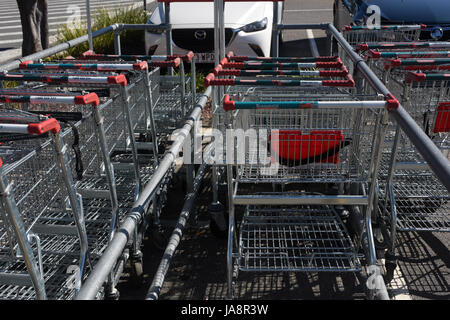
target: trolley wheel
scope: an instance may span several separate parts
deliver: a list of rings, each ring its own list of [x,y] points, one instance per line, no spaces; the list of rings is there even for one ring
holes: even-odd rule
[[[397,261],[394,256],[388,253],[386,253],[385,256],[385,265],[386,273],[384,276],[385,283],[388,284],[393,280],[395,270],[397,267]]]
[[[141,251],[138,251],[131,259],[130,264],[131,262],[131,277],[130,277],[133,283],[137,286],[141,286],[143,283],[143,273],[144,275],[143,266],[143,255]]]
[[[228,218],[225,212],[225,208],[220,202],[216,202],[209,205],[210,221],[209,225],[211,233],[216,237],[220,239],[226,239],[228,234]]]
[[[120,296],[120,292],[115,288],[112,289],[112,290],[108,292],[105,296],[105,300],[119,300]]]
[[[153,226],[150,232],[150,240],[153,247],[159,251],[164,251],[166,247],[168,240],[168,238],[164,232],[164,230],[159,226]]]
[[[133,284],[138,287],[143,285],[144,282],[143,277],[144,272],[143,269],[143,262],[142,260],[140,261],[136,261],[132,263],[131,270],[131,279]]]
[[[222,230],[217,224],[214,219],[210,219],[210,223],[209,225],[211,233],[217,238],[222,239],[226,239],[227,237],[227,230]]]

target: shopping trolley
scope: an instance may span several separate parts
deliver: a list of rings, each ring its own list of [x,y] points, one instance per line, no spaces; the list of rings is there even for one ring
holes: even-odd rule
[[[422,25],[393,25],[375,26],[371,27],[367,26],[345,26],[342,31],[345,39],[350,45],[355,46],[362,43],[377,42],[395,42],[418,41],[422,30],[426,28],[426,25],[420,24]]]
[[[425,49],[430,50],[430,49],[435,50],[439,50],[446,49],[450,48],[450,42],[441,41],[429,42],[423,41],[425,42],[383,42],[365,43],[361,43],[355,46],[355,51],[362,52],[370,50],[402,50],[421,50]]]
[[[137,134],[143,135],[145,141],[151,140],[151,143],[139,142],[135,142],[137,150],[148,150],[153,151],[155,166],[158,162],[158,152],[157,148],[158,144],[153,112],[153,104],[154,102],[152,98],[155,93],[151,88],[150,78],[152,77],[148,70],[148,64],[144,61],[132,63],[107,62],[93,63],[83,60],[79,62],[72,60],[65,60],[61,62],[59,61],[47,63],[34,63],[31,61],[26,61],[20,64],[19,68],[23,70],[38,70],[42,72],[48,71],[53,73],[58,72],[64,73],[76,71],[94,75],[100,75],[104,73],[118,72],[122,73],[126,71],[127,85],[124,90],[127,91],[130,120],[133,131]]]
[[[384,132],[382,124],[387,121],[387,107],[394,107],[399,104],[393,97],[365,96],[357,95],[352,89],[355,84],[350,75],[338,80],[308,80],[259,78],[247,79],[234,78],[218,79],[212,74],[207,76],[206,85],[237,86],[232,90],[228,90],[223,100],[227,128],[226,153],[229,210],[228,257],[227,263],[229,296],[233,295],[233,283],[240,271],[360,272],[362,268],[360,250],[362,242],[373,242],[370,223],[371,201],[373,197],[379,153]],[[339,205],[366,208],[364,212],[366,233],[354,242],[343,222]],[[239,205],[246,205],[246,210],[236,232],[235,207]],[[326,194],[328,185],[339,185],[342,192],[335,194]],[[368,265],[376,264],[376,256],[372,246],[367,256]],[[270,192],[249,191],[248,186],[254,186],[249,189],[261,190],[264,186],[276,189]],[[281,67],[279,63],[272,63],[271,68]],[[270,68],[268,63],[259,69]],[[237,138],[237,144],[230,142]]]
[[[385,72],[385,59],[417,59],[422,58],[426,59],[439,58],[450,58],[450,51],[438,51],[427,48],[424,49],[413,51],[399,51],[395,50],[389,51],[369,50],[364,53],[364,57],[368,65],[375,74],[382,80]]]
[[[450,209],[449,200],[450,196],[447,190],[431,170],[412,144],[401,132],[397,126],[391,153],[386,155],[385,168],[381,170],[381,192],[379,208],[379,213],[383,218],[384,235],[388,244],[388,250],[386,257],[387,281],[391,281],[396,265],[395,253],[396,241],[396,232],[402,231],[450,232]],[[403,78],[402,104],[411,116],[437,146],[449,159],[450,165],[450,146],[449,142],[450,122],[450,78],[448,74],[436,73],[422,73],[410,72]]]
[[[0,185],[1,193],[0,239],[0,295],[1,299],[70,299],[76,294],[85,275],[86,263],[91,268],[87,231],[81,196],[74,187],[67,147],[64,141],[69,131],[62,132],[56,119],[14,109],[0,109],[0,137],[2,144],[0,151],[2,160]],[[64,96],[52,97],[35,95],[31,96],[10,96],[0,95],[0,104],[20,105],[24,103],[39,104],[57,103],[63,105],[95,103],[96,99],[92,96]]]
[[[66,75],[56,74],[10,74],[2,75],[4,79],[18,78],[30,81],[29,86],[35,86],[36,81],[42,81],[46,84],[39,86],[39,90],[49,94],[56,89],[61,89],[67,92],[72,92],[82,89],[96,90],[101,93],[105,89],[109,89],[101,100],[100,106],[91,111],[83,110],[65,110],[71,112],[81,112],[84,116],[83,121],[74,124],[80,131],[81,153],[85,167],[82,179],[77,181],[76,186],[79,193],[83,195],[84,205],[87,217],[91,219],[92,225],[91,232],[101,234],[96,238],[100,240],[96,243],[96,257],[99,257],[112,237],[119,222],[131,209],[140,189],[139,182],[146,183],[150,178],[154,170],[153,162],[146,160],[148,155],[136,155],[139,161],[137,165],[134,159],[136,153],[129,155],[130,143],[134,136],[130,122],[131,117],[127,114],[129,111],[121,96],[127,83],[125,75],[116,75],[112,76],[100,75],[72,74]],[[143,237],[133,237],[133,247],[137,250]],[[110,223],[105,243],[103,235],[105,222]],[[109,283],[116,283],[118,279],[110,279]],[[142,222],[148,223],[148,214]],[[101,126],[105,133],[102,141]],[[130,256],[134,255],[135,251],[131,250]],[[21,92],[25,88],[15,89]]]
[[[158,84],[158,91],[154,93],[155,100],[154,113],[158,126],[158,132],[166,136],[179,126],[185,115],[189,113],[195,104],[196,94],[196,86],[195,79],[196,73],[194,55],[192,51],[184,55],[150,56],[148,55],[113,55],[95,54],[88,50],[79,58],[89,60],[95,59],[100,60],[115,60],[134,61],[136,60],[147,61],[150,67],[158,68],[178,68],[179,75],[155,75],[152,80],[156,84]],[[190,63],[191,73],[190,77],[186,75],[184,63],[180,61]]]

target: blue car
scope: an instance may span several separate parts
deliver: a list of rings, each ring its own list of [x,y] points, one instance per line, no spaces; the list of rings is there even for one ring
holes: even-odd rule
[[[381,20],[381,25],[410,24],[426,24],[427,26],[421,33],[420,39],[425,40],[450,40],[450,0],[335,0],[334,5],[334,22],[335,26],[341,29],[346,25],[359,25],[364,24],[367,18],[373,13],[367,8],[372,5],[376,5],[380,8]]]

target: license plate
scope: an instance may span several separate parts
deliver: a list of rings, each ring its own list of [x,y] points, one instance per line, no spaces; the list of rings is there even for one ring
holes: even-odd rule
[[[197,63],[214,63],[214,58],[215,60],[214,53],[195,53],[196,64]]]

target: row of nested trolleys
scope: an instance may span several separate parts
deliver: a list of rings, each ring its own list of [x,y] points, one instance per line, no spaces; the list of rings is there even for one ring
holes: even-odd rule
[[[155,56],[105,55],[86,52],[76,59],[70,57],[54,61],[25,61],[18,70],[1,74],[0,79],[13,88],[0,89],[1,182],[0,249],[0,299],[72,299],[104,251],[121,221],[130,210],[142,189],[151,177],[169,141],[169,136],[180,124],[195,103],[195,88],[190,77],[185,74],[184,63],[192,62],[193,53],[182,56]],[[154,206],[148,209],[140,225],[157,224],[171,172],[169,170],[154,201]],[[129,256],[142,259],[139,247],[144,235],[136,235],[129,247]],[[119,278],[113,272],[107,282],[111,293]],[[178,76],[162,75],[161,69],[177,68]]]
[[[339,56],[302,58],[287,57],[269,58],[236,56],[230,51],[204,82],[214,88],[215,106],[212,126],[225,134],[226,129],[245,138],[235,145],[225,138],[224,152],[213,151],[212,156],[218,165],[215,170],[228,183],[228,250],[227,269],[229,298],[237,294],[234,287],[240,271],[360,272],[363,268],[378,265],[377,249],[387,248],[385,282],[391,281],[396,266],[395,239],[397,231],[449,231],[449,193],[424,161],[413,145],[389,116],[388,110],[401,104],[444,154],[449,155],[450,108],[449,75],[442,71],[450,68],[449,42],[417,42],[422,26],[390,26],[377,29],[361,27],[348,27],[343,30],[343,35],[394,95],[378,95],[366,79],[355,73],[352,60],[341,47],[336,48]],[[239,204],[245,206],[241,217],[236,209]],[[360,223],[359,229],[352,227],[355,219]],[[249,143],[241,142],[250,137]]]
[[[377,30],[349,27],[343,33],[396,96],[377,95],[364,78],[352,78],[353,65],[347,54],[339,51],[339,56],[310,58],[262,58],[227,55],[206,79],[206,84],[214,86],[223,106],[214,110],[213,127],[223,131],[228,128],[235,132],[253,129],[261,135],[257,141],[234,151],[244,160],[237,164],[218,159],[220,165],[226,165],[229,198],[228,293],[233,297],[233,285],[240,271],[309,271],[358,272],[377,263],[374,241],[380,239],[378,234],[372,235],[372,217],[388,244],[386,280],[395,266],[395,231],[400,230],[448,231],[448,192],[424,163],[412,145],[389,118],[387,109],[398,106],[396,97],[441,150],[448,153],[448,76],[440,71],[447,69],[448,43],[411,43],[418,35],[418,26]],[[47,63],[24,62],[20,71],[1,75],[1,80],[19,81],[21,85],[11,89],[1,89],[0,102],[6,106],[2,111],[1,183],[2,199],[0,295],[4,299],[72,299],[106,247],[117,226],[158,164],[159,147],[193,105],[196,90],[190,89],[193,82],[180,69],[180,77],[160,76],[158,67],[184,66],[176,57],[164,57],[170,61],[160,62],[161,57],[97,55],[87,51],[79,60],[64,60]],[[348,230],[347,221],[353,217],[361,217],[361,228],[355,233]],[[235,205],[245,205],[243,216],[235,229]],[[130,247],[130,256],[139,257],[139,237]],[[147,215],[150,220],[158,220],[157,206]],[[107,282],[113,288],[117,277],[111,276]]]

